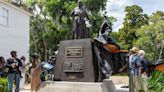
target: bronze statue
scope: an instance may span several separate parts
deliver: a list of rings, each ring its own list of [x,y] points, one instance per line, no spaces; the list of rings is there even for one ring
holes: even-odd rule
[[[86,22],[85,24],[86,19],[85,21],[86,18],[91,22],[86,10],[83,5],[82,1],[80,0],[78,2],[78,7],[75,8],[71,13],[71,14],[74,18],[73,27],[73,39],[78,39],[89,38],[89,34],[86,28]]]
[[[103,23],[100,31],[99,32],[99,36],[102,36],[107,43],[110,44],[115,45],[119,50],[120,48],[120,47],[117,43],[110,35],[110,34],[112,31],[112,26],[106,14],[104,15],[104,19],[105,19]]]

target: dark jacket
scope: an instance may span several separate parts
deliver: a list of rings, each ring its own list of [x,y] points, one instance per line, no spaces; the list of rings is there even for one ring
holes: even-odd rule
[[[8,58],[10,59],[7,59],[5,66],[9,69],[8,72],[9,73],[20,73],[19,67],[23,66],[22,65],[22,63],[20,59],[16,58],[16,60],[18,64],[19,65],[14,68],[12,66],[13,63],[15,63],[13,58]]]

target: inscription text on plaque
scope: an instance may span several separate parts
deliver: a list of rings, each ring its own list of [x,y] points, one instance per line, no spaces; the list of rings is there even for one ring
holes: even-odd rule
[[[65,51],[66,51],[65,54],[66,57],[82,57],[82,47],[67,47]]]

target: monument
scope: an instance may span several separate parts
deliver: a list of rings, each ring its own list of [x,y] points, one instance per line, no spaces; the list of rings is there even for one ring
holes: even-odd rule
[[[120,68],[126,64],[126,53],[129,51],[120,50],[120,47],[114,42],[109,38],[109,34],[112,30],[111,26],[108,22],[106,18],[102,25],[101,29],[100,29],[98,37],[94,39],[90,39],[89,36],[88,32],[86,29],[85,18],[89,19],[90,20],[87,13],[85,9],[82,5],[82,2],[79,0],[78,3],[78,7],[77,7],[73,10],[71,14],[74,18],[73,27],[73,38],[72,40],[68,40],[60,41],[57,58],[56,65],[54,70],[55,82],[43,82],[40,86],[39,90],[36,92],[47,92],[45,91],[52,92],[104,92],[128,92],[128,90],[126,91],[121,91],[117,90],[115,86],[112,81],[113,80],[109,80],[109,76],[110,77],[112,73],[117,73],[119,69]]]
[[[71,14],[73,17],[73,40],[69,40],[61,41],[59,47],[58,51],[59,51],[57,58],[56,66],[55,71],[55,79],[65,81],[70,81],[91,82],[95,82],[97,78],[98,73],[95,68],[97,68],[94,66],[97,66],[97,62],[95,61],[93,61],[93,57],[92,44],[89,34],[86,28],[85,19],[86,19],[90,20],[81,0],[80,0],[76,3],[78,3],[78,7],[75,8],[71,13]]]

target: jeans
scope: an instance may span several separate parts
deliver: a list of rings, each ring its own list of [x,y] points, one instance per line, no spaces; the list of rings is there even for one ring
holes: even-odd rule
[[[13,87],[13,83],[15,79],[16,87],[15,92],[19,92],[20,78],[20,74],[18,73],[9,73],[8,76],[8,92],[12,92]]]

